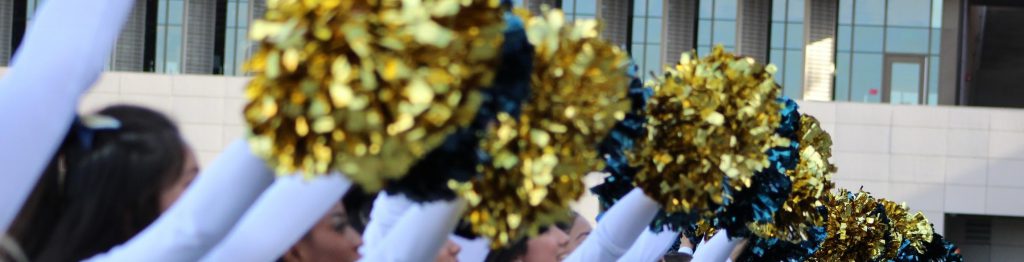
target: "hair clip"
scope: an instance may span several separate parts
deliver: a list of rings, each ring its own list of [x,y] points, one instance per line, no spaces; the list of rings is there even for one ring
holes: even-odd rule
[[[91,150],[96,131],[112,131],[120,129],[122,125],[120,121],[112,117],[103,115],[94,114],[94,115],[77,116],[72,128],[73,132],[77,135],[81,148],[87,150]]]

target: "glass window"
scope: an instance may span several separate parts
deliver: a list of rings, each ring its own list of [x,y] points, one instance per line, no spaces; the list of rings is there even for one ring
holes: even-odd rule
[[[785,46],[785,42],[786,28],[785,29],[786,24],[777,22],[773,22],[771,29],[770,43],[772,47],[781,47]]]
[[[802,49],[804,45],[803,23],[791,23],[787,25],[786,48]]]
[[[737,0],[700,0],[699,4],[701,7],[702,16],[698,21],[698,49],[703,48],[710,50],[712,46],[722,44],[726,50],[734,49],[736,42],[736,30]],[[707,53],[699,52],[702,57]]]
[[[836,65],[835,88],[834,96],[836,101],[849,101],[849,86],[850,82],[849,78],[850,60],[850,52],[837,52],[836,57]]]
[[[224,63],[224,75],[240,75],[244,74],[243,65],[250,56],[250,50],[254,43],[249,41],[247,36],[250,20],[256,18],[251,15],[251,11],[254,7],[252,1],[246,0],[228,0],[226,21],[224,50],[225,54]]]
[[[773,6],[772,7],[772,21],[775,22],[786,21],[787,17],[786,12],[787,1],[783,0],[778,0],[776,1],[772,1]]]
[[[168,19],[167,24],[173,24],[180,25],[183,21],[184,5],[183,1],[179,0],[171,0],[168,6],[169,9],[168,14]]]
[[[184,38],[183,33],[185,2],[182,0],[159,0],[158,5],[157,35],[156,38],[157,45],[155,54],[156,58],[156,72],[175,74],[182,72]]]
[[[779,22],[773,23],[770,44],[769,61],[778,68],[775,78],[776,82],[783,86],[783,95],[795,99],[801,99],[804,79],[803,73],[804,61],[804,30],[803,17],[805,1],[801,0],[775,0],[772,8],[779,8],[783,10],[773,10],[773,14],[778,14],[782,17]]]
[[[711,46],[711,32],[712,30],[711,23],[704,20],[701,20],[698,24],[698,45]]]
[[[645,64],[644,66],[645,70],[640,72],[647,74],[647,72],[655,72],[655,74],[660,74],[662,66],[660,52],[660,45],[654,44],[656,45],[645,45]]]
[[[930,7],[931,1],[929,0],[900,0],[896,1],[888,1],[888,15],[886,23],[891,26],[917,26],[928,27],[931,21],[930,17],[931,13]]]
[[[842,25],[838,27],[837,35],[837,39],[841,40],[843,41],[837,41],[837,51],[850,51],[850,43],[848,39],[850,39],[852,32],[851,26],[846,26]]]
[[[804,18],[804,0],[788,0],[788,5],[787,18],[789,22],[803,22]]]
[[[166,43],[167,51],[166,49],[165,59],[166,65],[165,67],[166,73],[176,74],[181,72],[182,58],[182,30],[181,26],[169,26],[167,29]]]
[[[566,15],[567,21],[572,21],[580,19],[593,19],[596,15],[596,5],[595,1],[573,1],[562,1],[562,8]]]
[[[889,82],[890,92],[889,100],[891,104],[907,104],[912,105],[919,104],[921,81],[922,68],[920,63],[909,63],[895,62],[891,64],[891,73]]]
[[[632,31],[631,56],[636,64],[640,67],[640,73],[641,77],[646,77],[651,72],[660,75],[662,66],[661,37],[663,23],[662,14],[662,0],[637,0],[633,2],[634,7]],[[587,1],[592,4],[594,1]],[[583,1],[577,1],[578,4]]]
[[[776,66],[777,67],[784,66],[784,61],[785,63],[784,57],[785,51],[781,49],[771,49],[769,52],[769,59],[768,63],[775,64]],[[775,79],[779,80],[784,78],[780,75],[776,74]]]
[[[714,44],[722,44],[728,47],[732,47],[736,45],[736,30],[737,26],[735,21],[715,21],[713,25],[713,38]]]
[[[649,43],[661,43],[662,23],[662,18],[651,18],[647,20],[646,42]]]
[[[714,7],[714,15],[716,19],[736,19],[737,7],[737,0],[715,0]]]
[[[842,25],[844,24],[847,25],[852,24],[853,0],[840,0],[839,4],[839,8],[838,23]]]
[[[887,30],[886,45],[886,51],[893,53],[903,53],[928,54],[929,44],[928,42],[930,29],[924,28],[920,29],[916,28],[910,28],[890,27]]]
[[[708,19],[712,18],[712,10],[714,2],[713,0],[710,1],[706,0],[702,0],[698,2],[699,8],[699,18],[704,19]]]
[[[863,26],[858,26],[854,28],[854,38],[853,47],[854,51],[873,52],[883,52],[883,39],[884,29],[883,27]]]
[[[939,80],[938,82],[939,72],[940,60],[939,56],[931,56],[927,63],[929,64],[928,83],[928,87],[927,104],[932,105],[936,105],[938,101],[938,92]]]
[[[853,53],[852,58],[851,91],[850,100],[858,102],[875,103],[881,102],[882,73],[884,69],[883,64],[883,54]]]
[[[803,51],[787,51],[785,61],[785,78],[782,83],[784,88],[784,95],[788,97],[798,99],[802,98],[803,69],[804,61]]]
[[[941,50],[941,6],[944,1],[936,0],[839,0],[839,24],[837,29],[836,86],[835,98],[840,101],[881,102],[882,71],[884,58],[900,54],[937,55]],[[927,101],[917,101],[921,103],[933,103],[931,90],[933,83],[937,88],[937,82],[933,81],[933,68],[922,68],[918,71],[928,70],[926,83],[930,91],[925,97]],[[900,97],[893,97],[894,93],[890,93],[891,102],[909,102],[909,94],[899,93]],[[935,59],[928,59],[930,67]]]
[[[854,4],[855,7],[854,12],[854,23],[860,25],[884,25],[885,19],[885,4],[886,0],[857,0]]]

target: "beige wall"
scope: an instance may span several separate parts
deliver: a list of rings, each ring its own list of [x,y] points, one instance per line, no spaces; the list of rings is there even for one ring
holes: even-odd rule
[[[833,161],[840,167],[835,179],[840,186],[852,189],[862,187],[878,196],[908,203],[912,209],[925,212],[940,232],[944,226],[943,213],[1013,216],[1024,217],[1024,202],[1016,198],[1024,194],[1024,110],[989,108],[939,106],[897,106],[870,104],[800,101],[801,111],[816,116],[835,140]],[[164,112],[176,120],[190,144],[198,151],[201,162],[209,163],[226,144],[245,133],[241,112],[244,105],[242,93],[247,78],[237,77],[144,74],[140,73],[106,73],[80,104],[81,111],[88,112],[109,104],[122,103],[144,105]],[[591,196],[581,200],[580,211],[592,218],[596,211],[596,202]],[[589,183],[600,183],[600,176],[589,176]]]
[[[229,143],[235,139],[242,137],[245,132],[241,114],[244,103],[242,96],[247,79],[242,77],[232,77],[197,75],[172,75],[141,73],[109,72],[103,75],[92,89],[82,100],[79,106],[81,112],[88,113],[112,104],[132,104],[150,107],[166,114],[176,121],[188,142],[197,152],[200,163],[207,164]]]

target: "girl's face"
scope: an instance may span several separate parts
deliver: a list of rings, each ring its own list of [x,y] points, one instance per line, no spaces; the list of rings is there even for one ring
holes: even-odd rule
[[[310,231],[307,235],[303,238],[285,254],[284,261],[291,261],[316,262],[321,261],[356,261],[361,257],[357,250],[362,244],[361,236],[349,223],[347,215],[342,205],[338,202]]]
[[[569,238],[567,234],[559,228],[552,226],[545,232],[527,241],[527,252],[522,256],[522,261],[529,262],[555,262],[560,261],[566,257],[569,253],[568,248],[569,242]]]
[[[159,203],[161,212],[165,211],[176,201],[196,177],[199,171],[199,165],[195,155],[191,148],[186,145],[183,160],[183,167],[177,180],[162,190],[160,194]]]
[[[435,262],[458,262],[458,255],[461,250],[460,246],[451,240],[448,240],[441,250],[439,252],[435,259]]]
[[[577,215],[568,233],[569,241],[567,253],[570,253],[576,249],[587,237],[591,232],[592,228],[587,220],[583,216]]]

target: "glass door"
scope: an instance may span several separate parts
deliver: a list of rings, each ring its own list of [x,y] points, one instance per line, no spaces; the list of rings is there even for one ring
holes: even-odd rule
[[[926,60],[924,56],[912,55],[886,55],[884,72],[882,102],[893,104],[908,104],[912,105],[927,104],[926,75]]]

